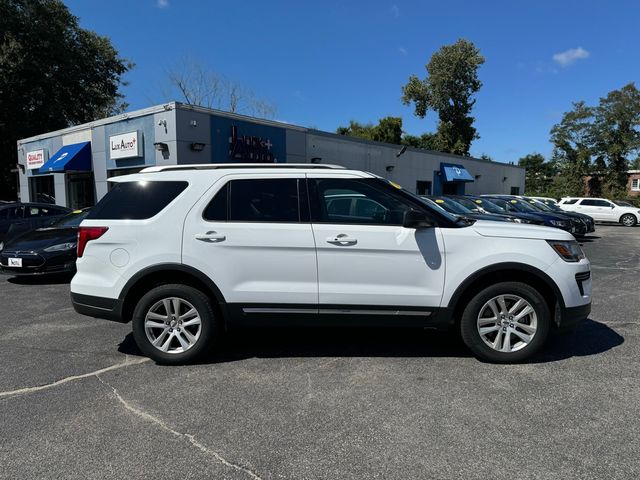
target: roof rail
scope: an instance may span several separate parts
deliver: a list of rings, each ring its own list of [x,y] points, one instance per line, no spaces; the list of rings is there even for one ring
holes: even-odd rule
[[[154,166],[145,168],[139,173],[150,173],[166,171],[195,170],[237,169],[274,168],[311,169],[344,169],[345,167],[337,165],[323,164],[315,164],[309,163],[307,164],[295,163],[232,163],[222,164],[201,164]]]

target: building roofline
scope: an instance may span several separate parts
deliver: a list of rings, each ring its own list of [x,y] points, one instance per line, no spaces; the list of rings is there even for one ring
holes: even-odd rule
[[[177,110],[199,112],[263,125],[289,129],[321,136],[337,138],[347,141],[373,145],[380,145],[400,150],[404,146],[390,143],[370,140],[315,129],[278,121],[258,118],[236,113],[228,112],[211,108],[171,101],[169,102],[85,123],[17,140],[18,147],[27,143],[76,132],[113,123],[119,121],[128,120],[166,111]],[[407,151],[451,158],[458,160],[467,160],[489,164],[496,164],[523,169],[523,167],[510,163],[486,160],[469,156],[464,156],[407,146]]]
[[[161,112],[174,110],[177,106],[177,102],[169,102],[163,104],[132,111],[101,119],[57,130],[18,140],[17,144],[20,145],[30,142],[44,139],[59,135],[68,134],[116,122],[145,116]]]
[[[497,164],[522,169],[526,168],[515,164],[497,161],[486,160],[470,156],[464,156],[450,153],[418,148],[407,146],[406,150],[418,153],[424,153],[436,156],[443,156],[458,160],[469,160],[489,164]],[[374,145],[380,145],[399,150],[405,146],[391,143],[370,140],[361,138],[313,129],[307,129],[308,133],[322,136],[338,138],[348,141],[352,141],[365,144]]]

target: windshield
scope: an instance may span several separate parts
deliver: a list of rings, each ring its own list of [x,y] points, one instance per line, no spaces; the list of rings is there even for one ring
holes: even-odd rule
[[[534,208],[541,211],[552,212],[553,210],[552,208],[545,203],[544,202],[532,199],[528,199],[527,202]]]
[[[519,199],[496,199],[492,198],[491,201],[504,208],[508,211],[514,211],[524,213],[536,213],[540,211],[536,209],[527,203]]]
[[[87,209],[85,210],[77,210],[70,213],[62,217],[58,220],[52,223],[50,227],[57,228],[64,228],[77,227],[88,214],[91,210]]]
[[[487,213],[500,214],[506,214],[505,210],[499,206],[487,200],[478,198],[474,198],[473,200],[469,199],[459,199],[460,203],[462,203],[468,208],[470,208],[469,203],[474,206],[477,211],[483,211]]]
[[[432,201],[445,210],[451,213],[459,215],[466,215],[474,212],[453,200],[448,198],[431,198]]]

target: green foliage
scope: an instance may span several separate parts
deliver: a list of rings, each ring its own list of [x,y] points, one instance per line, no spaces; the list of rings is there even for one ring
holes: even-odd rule
[[[604,181],[604,191],[612,198],[621,198],[626,195],[627,185],[627,172],[631,166],[633,157],[637,158],[640,151],[640,92],[632,82],[619,90],[612,91],[605,97],[600,99],[599,105],[594,109],[595,115],[592,131],[593,149],[597,157],[606,159],[607,169]]]
[[[339,127],[336,131],[338,134],[361,138],[369,140],[401,145],[402,140],[402,119],[399,117],[385,117],[380,119],[378,125],[374,125],[370,123],[366,124],[361,124],[352,120],[347,127]]]
[[[408,146],[421,149],[432,150],[438,150],[438,144],[437,146],[435,135],[430,133],[425,133],[419,136],[405,134],[402,139],[402,144]]]
[[[592,173],[592,136],[593,108],[589,107],[583,102],[576,102],[572,111],[564,114],[561,122],[553,127],[551,131],[551,140],[554,146],[552,157],[552,161],[559,174],[553,185],[556,196],[579,196],[584,195],[585,187],[584,177]]]
[[[580,196],[584,194],[585,186],[584,177],[593,175],[588,182],[589,190],[592,195],[603,195],[610,198],[621,198],[626,196],[627,184],[627,171],[640,163],[640,92],[632,82],[618,90],[614,90],[600,100],[597,106],[591,107],[582,102],[575,103],[573,110],[564,114],[561,122],[551,129],[551,140],[554,145],[553,161],[558,170],[559,178],[554,183],[560,195]]]
[[[536,196],[546,196],[550,190],[553,182],[554,166],[551,162],[546,162],[544,156],[538,153],[531,153],[519,159],[518,165],[526,168],[525,186],[527,195]]]
[[[16,165],[16,140],[121,112],[127,107],[119,90],[123,74],[133,67],[131,63],[120,57],[108,38],[81,28],[76,18],[60,0],[0,0],[0,102],[0,196],[9,198],[15,195],[16,178],[9,170]]]
[[[440,151],[463,155],[469,155],[470,146],[473,140],[479,138],[476,130],[473,126],[474,118],[470,115],[475,102],[473,96],[483,86],[477,75],[478,69],[484,62],[484,58],[472,42],[461,39],[452,45],[444,46],[432,56],[426,67],[428,77],[421,79],[413,74],[403,89],[402,102],[407,105],[414,103],[416,116],[424,118],[429,110],[436,112],[440,118],[434,142]]]

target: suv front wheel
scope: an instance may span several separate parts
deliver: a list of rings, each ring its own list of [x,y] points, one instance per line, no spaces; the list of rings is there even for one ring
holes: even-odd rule
[[[181,364],[190,362],[201,356],[209,346],[214,335],[216,324],[216,318],[209,299],[200,291],[192,287],[180,284],[170,284],[156,287],[145,294],[138,303],[133,313],[133,332],[136,343],[145,355],[161,364]]]
[[[541,294],[531,286],[518,282],[504,282],[489,286],[474,296],[464,310],[461,320],[461,332],[463,340],[476,356],[484,360],[497,363],[513,363],[525,360],[538,350],[544,343],[548,334],[551,318],[548,306]]]

